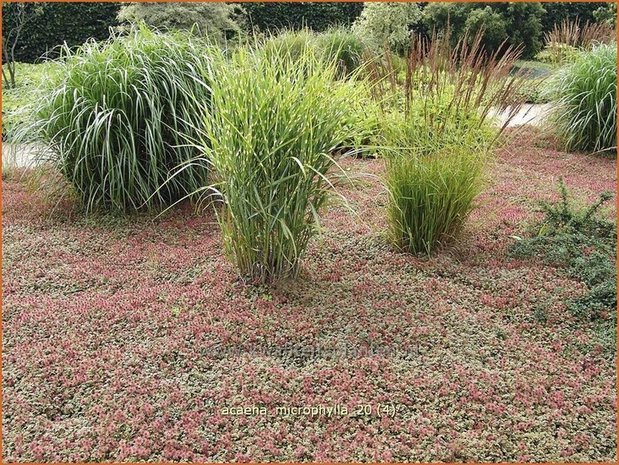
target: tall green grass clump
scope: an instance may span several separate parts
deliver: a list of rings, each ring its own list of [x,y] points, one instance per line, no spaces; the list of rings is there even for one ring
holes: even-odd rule
[[[38,135],[52,150],[54,162],[82,200],[87,211],[100,208],[122,211],[128,211],[169,205],[194,191],[207,182],[208,166],[204,163],[194,163],[187,169],[176,172],[178,166],[197,156],[199,152],[189,143],[196,135],[194,119],[210,98],[209,88],[212,64],[208,51],[187,34],[160,34],[141,28],[103,43],[89,42],[74,52],[65,49],[62,77],[48,97],[38,104],[36,131]]]
[[[268,36],[257,44],[267,60],[276,60],[290,66],[297,66],[303,63],[303,56],[308,53],[314,54],[327,65],[335,62],[336,68],[336,79],[354,78],[358,76],[358,71],[371,54],[363,40],[348,29],[343,27],[337,27],[318,34],[306,29],[295,31],[282,30],[275,35]]]
[[[316,45],[315,36],[313,32],[307,29],[296,31],[282,30],[275,34],[270,35],[262,40],[256,41],[255,47],[266,61],[277,62],[279,67],[296,67],[310,64],[306,60],[306,55],[314,55],[319,58],[319,52]]]
[[[617,84],[617,60],[616,43],[595,45],[591,50],[580,52],[573,62],[561,69],[549,83],[548,93],[556,104],[550,118],[551,123],[565,142],[567,150],[592,151],[596,152],[616,149],[617,141],[617,104],[616,100]]]
[[[385,151],[386,168],[385,181],[389,193],[388,214],[390,240],[398,249],[416,254],[429,254],[456,238],[473,206],[474,200],[483,187],[484,170],[490,156],[490,151],[498,136],[518,110],[517,91],[523,80],[522,76],[509,73],[519,54],[518,50],[508,49],[502,56],[486,54],[481,44],[481,34],[469,41],[466,37],[458,42],[455,48],[450,47],[448,37],[434,36],[427,40],[420,37],[413,40],[407,61],[402,111],[392,112],[389,124],[385,124]],[[492,116],[498,110],[507,110],[505,121],[500,125]]]
[[[345,114],[345,102],[350,97],[351,87],[334,85],[335,66],[326,66],[309,50],[298,56],[300,67],[287,66],[285,53],[277,53],[268,58],[258,50],[240,49],[233,55],[229,64],[219,75],[212,88],[213,105],[218,110],[206,119],[205,140],[210,141],[204,148],[220,180],[216,186],[224,205],[219,217],[227,253],[244,277],[253,282],[265,283],[280,277],[293,276],[297,273],[299,260],[303,255],[319,221],[319,212],[330,192],[329,170],[337,163],[330,155],[346,136],[342,121]]]
[[[323,33],[317,34],[305,29],[298,31],[281,31],[276,35],[272,35],[257,41],[253,48],[264,60],[275,64],[281,72],[289,68],[295,70],[294,75],[303,79],[314,72],[316,65],[335,69],[333,76],[335,87],[350,87],[350,99],[343,104],[346,116],[342,121],[347,134],[342,146],[337,148],[337,152],[364,155],[371,152],[371,147],[377,144],[377,136],[380,129],[379,107],[370,94],[371,85],[365,77],[365,64],[369,57],[364,42],[345,28],[341,27],[331,29]]]
[[[363,64],[364,60],[367,55],[367,48],[360,37],[359,37],[346,28],[341,27],[331,29],[316,36],[316,45],[327,62],[334,61],[337,65],[338,77],[343,78],[352,76]]]
[[[418,254],[429,254],[441,245],[453,239],[460,231],[465,219],[473,207],[473,201],[480,192],[483,184],[484,155],[470,152],[466,147],[451,146],[435,154],[411,154],[412,148],[399,152],[395,150],[386,157],[386,172],[385,181],[389,194],[388,213],[389,236],[398,249]]]

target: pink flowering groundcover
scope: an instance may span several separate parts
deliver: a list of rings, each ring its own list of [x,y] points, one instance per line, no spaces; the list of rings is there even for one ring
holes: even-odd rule
[[[312,243],[298,279],[258,288],[242,282],[222,252],[221,238],[213,214],[197,215],[189,205],[158,217],[83,217],[70,202],[61,202],[50,215],[49,203],[23,178],[14,174],[3,182],[3,460],[29,462],[152,461],[347,461],[616,461],[615,350],[602,343],[592,324],[574,319],[564,302],[583,293],[585,285],[534,259],[520,261],[506,253],[515,236],[522,236],[537,217],[537,201],[556,199],[559,176],[581,200],[593,200],[604,190],[616,191],[616,160],[560,151],[554,142],[530,128],[498,153],[487,186],[458,243],[427,260],[393,251],[385,241],[385,192],[380,183],[382,161],[345,159],[343,165],[351,180],[341,189],[354,211],[335,201],[323,214],[322,232]]]

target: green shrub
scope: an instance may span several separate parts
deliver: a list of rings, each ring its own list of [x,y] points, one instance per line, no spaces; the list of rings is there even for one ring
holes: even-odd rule
[[[563,180],[559,182],[561,200],[556,203],[543,202],[540,207],[544,215],[543,220],[534,226],[534,235],[520,240],[513,245],[510,252],[514,256],[527,258],[536,257],[551,265],[563,267],[569,275],[582,281],[590,289],[586,294],[567,303],[568,307],[577,317],[587,320],[606,320],[612,322],[610,326],[614,333],[616,314],[616,224],[601,217],[598,213],[601,207],[613,197],[611,193],[603,193],[595,203],[585,207],[578,207],[573,204]]]
[[[60,51],[60,46],[65,43],[70,47],[80,46],[88,40],[105,40],[109,38],[110,29],[117,25],[116,16],[120,7],[120,3],[108,2],[2,2],[2,23],[3,43],[11,48],[15,44],[15,60],[19,62],[34,63],[40,60],[44,54],[49,58],[57,58]],[[20,22],[20,11],[26,13],[26,22],[16,41],[16,34],[17,27]]]
[[[469,12],[464,24],[464,32],[470,35],[468,36],[473,38],[476,32],[484,30],[484,47],[489,50],[498,50],[509,35],[507,29],[508,25],[503,16],[490,5],[488,5],[483,8],[474,9]]]
[[[575,58],[574,62],[565,66],[549,81],[547,93],[552,100],[556,102],[555,108],[550,117],[551,122],[570,150],[601,151],[616,148],[617,121],[616,117],[617,67],[616,44],[609,45],[603,44],[594,47],[589,51],[583,51]]]
[[[196,34],[207,36],[212,42],[223,43],[227,40],[235,39],[242,35],[244,22],[244,12],[240,6],[232,4],[200,2],[194,3],[145,3],[133,2],[122,5],[118,14],[118,20],[122,23],[138,23],[142,22],[152,28],[168,31],[180,30],[191,31]]]
[[[518,98],[526,103],[537,104],[549,103],[549,99],[544,91],[545,78],[537,78],[533,79],[527,79],[518,91]]]
[[[542,18],[542,26],[544,32],[549,32],[557,25],[565,21],[575,21],[590,22],[599,21],[595,14],[597,10],[607,9],[604,3],[590,2],[543,2],[543,8],[545,11]],[[609,5],[610,3],[605,4]]]
[[[283,28],[295,30],[307,28],[313,31],[323,31],[335,26],[348,26],[356,19],[364,7],[364,3],[346,2],[247,2],[242,5],[247,14],[249,27],[260,31],[277,31]]]
[[[361,14],[354,22],[352,29],[355,34],[367,40],[369,44],[377,51],[382,51],[387,47],[397,54],[405,54],[411,39],[410,35],[413,27],[421,19],[421,10],[417,3],[366,3]]]
[[[320,208],[326,201],[329,191],[328,171],[335,163],[330,154],[345,138],[343,121],[346,102],[350,97],[351,86],[340,86],[334,81],[335,66],[327,66],[309,50],[302,51],[295,66],[288,66],[285,51],[272,49],[268,58],[259,50],[241,48],[232,55],[230,64],[218,76],[212,87],[213,105],[217,110],[207,118],[204,139],[213,145],[202,147],[221,181],[215,186],[224,202],[223,210],[219,216],[226,251],[243,276],[254,282],[269,282],[279,277],[294,276],[309,240],[315,232]]]
[[[600,7],[593,12],[593,16],[597,22],[609,24],[613,27],[617,26],[616,25],[617,11],[617,3],[608,3]]]
[[[83,201],[87,211],[100,207],[126,211],[167,205],[184,197],[206,182],[207,167],[197,163],[168,180],[176,168],[196,156],[196,150],[190,143],[195,134],[191,121],[209,98],[209,84],[211,65],[207,49],[198,46],[194,40],[184,34],[164,35],[141,29],[105,43],[88,43],[74,53],[66,51],[61,81],[39,105],[37,116],[37,135],[53,150],[55,163]]]
[[[482,43],[487,52],[494,52],[500,49],[503,42],[512,47],[522,47],[522,55],[527,58],[534,56],[542,47],[542,20],[545,10],[539,2],[520,3],[510,2],[485,3],[481,2],[458,3],[452,2],[434,2],[427,5],[423,10],[422,22],[429,32],[435,30],[441,32],[450,30],[453,45],[465,36],[471,39],[478,33],[483,33]]]
[[[452,48],[448,35],[441,38],[435,35],[428,42],[419,38],[412,43],[404,86],[404,111],[391,112],[391,120],[385,123],[386,186],[389,193],[388,215],[390,238],[397,248],[417,254],[429,254],[453,239],[461,229],[482,186],[484,169],[492,145],[504,126],[493,125],[490,108],[494,107],[503,109],[510,105],[514,111],[520,104],[514,97],[522,82],[522,76],[509,74],[519,54],[508,50],[502,59],[485,56],[479,33],[472,41],[465,37]]]

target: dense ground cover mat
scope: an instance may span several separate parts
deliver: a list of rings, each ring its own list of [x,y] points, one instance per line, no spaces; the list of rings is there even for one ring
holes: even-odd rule
[[[36,125],[24,129],[27,138],[34,132],[52,150],[54,162],[81,198],[87,210],[102,208],[123,211],[170,205],[206,183],[208,170],[206,164],[195,163],[170,179],[180,165],[197,156],[199,152],[190,144],[196,139],[193,122],[196,117],[202,117],[201,109],[208,105],[212,64],[207,48],[196,43],[196,39],[184,34],[160,34],[141,28],[103,43],[89,42],[74,52],[65,51],[60,81],[36,102]]]
[[[382,160],[345,159],[342,167],[356,183],[340,188],[356,213],[340,204],[330,206],[321,217],[323,233],[311,240],[298,279],[267,288],[245,284],[221,252],[223,241],[214,215],[197,216],[189,206],[158,217],[84,217],[67,205],[50,216],[43,199],[15,176],[3,183],[3,459],[7,461],[201,461],[342,461],[616,462],[616,395],[615,348],[601,340],[594,322],[579,318],[565,304],[589,292],[583,280],[543,261],[509,255],[515,236],[524,237],[530,224],[543,220],[538,201],[560,202],[555,183],[561,175],[578,201],[590,205],[605,191],[616,193],[616,160],[558,150],[555,143],[530,130],[502,149],[490,171],[490,185],[479,197],[458,245],[426,260],[392,250],[385,236],[387,194],[379,181],[385,170]],[[331,414],[302,413],[305,407],[344,407]],[[250,415],[225,415],[231,408],[250,407]],[[613,202],[598,213],[611,220],[616,214]]]

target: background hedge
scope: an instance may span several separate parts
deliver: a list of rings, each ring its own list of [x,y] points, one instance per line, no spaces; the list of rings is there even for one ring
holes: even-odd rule
[[[40,57],[64,42],[71,46],[80,45],[90,38],[99,40],[109,38],[109,28],[117,25],[116,16],[121,5],[117,3],[39,3],[26,5],[33,11],[38,8],[38,12],[24,29],[15,52],[15,61],[26,62],[36,62]],[[2,24],[3,34],[15,27],[16,15],[16,5],[11,3],[2,3]]]
[[[299,2],[295,3],[242,3],[247,15],[248,25],[259,30],[269,30],[281,28],[299,29],[305,26],[316,31],[322,31],[334,25],[345,24],[351,24],[360,14],[363,8],[363,3],[357,2],[325,3]]]
[[[574,20],[577,18],[584,22],[586,21],[595,22],[594,11],[605,6],[605,3],[583,2],[584,3],[574,2],[567,2],[563,3],[555,2],[541,4],[546,11],[542,18],[542,27],[545,33],[553,28],[554,24],[560,23],[565,20]]]
[[[16,61],[33,62],[58,45],[66,41],[69,46],[79,45],[90,38],[100,40],[108,37],[109,28],[117,25],[117,14],[120,8],[120,3],[39,3],[28,4],[28,8],[39,8],[40,14],[25,28],[16,52]],[[336,24],[351,24],[360,14],[365,4],[356,2],[326,3],[299,2],[295,3],[241,3],[247,14],[247,28],[265,31],[282,28],[298,29],[305,26],[317,31],[322,31]],[[579,18],[583,21],[595,21],[594,12],[606,4],[593,2],[581,3],[542,3],[545,12],[541,16],[541,33],[551,30],[553,25],[567,19]],[[493,4],[491,9],[505,18],[509,34],[518,34],[517,23],[523,19],[509,13],[507,5]],[[3,3],[2,31],[10,30],[15,25],[15,4]],[[527,31],[520,39],[524,39],[527,44],[527,54],[532,55],[540,45],[534,42],[539,38],[539,32]],[[459,4],[458,9],[470,10],[472,5]],[[428,3],[420,2],[420,6],[424,7]],[[517,25],[512,28],[513,21]]]

